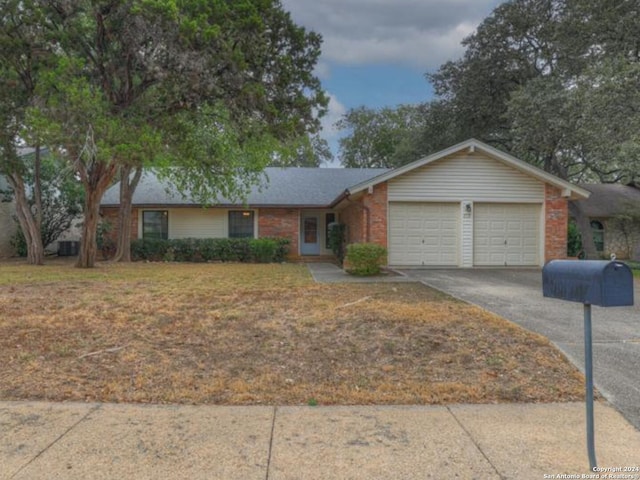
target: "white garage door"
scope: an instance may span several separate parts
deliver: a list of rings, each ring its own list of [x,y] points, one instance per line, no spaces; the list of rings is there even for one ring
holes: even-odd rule
[[[424,266],[458,266],[458,222],[460,207],[458,203],[415,203],[391,202],[389,206],[390,233],[389,246],[389,265]]]
[[[481,266],[530,266],[539,265],[540,206],[533,204],[488,204],[476,203],[474,207],[474,265]]]

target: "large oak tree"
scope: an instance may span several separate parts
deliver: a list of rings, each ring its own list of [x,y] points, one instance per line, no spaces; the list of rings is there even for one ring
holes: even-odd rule
[[[28,121],[75,167],[85,188],[84,225],[78,266],[92,267],[96,256],[96,229],[101,196],[118,176],[123,181],[120,221],[123,241],[119,250],[126,253],[131,200],[140,168],[147,166],[165,167],[166,174],[183,190],[215,201],[218,187],[226,194],[240,194],[248,181],[253,181],[273,155],[285,155],[300,138],[317,131],[319,117],[327,103],[313,70],[320,52],[320,36],[296,26],[277,0],[76,0],[43,0],[34,6],[47,20],[49,41],[56,46],[57,64],[42,80],[36,95],[47,100],[32,107]],[[193,145],[195,140],[205,140],[201,145]]]

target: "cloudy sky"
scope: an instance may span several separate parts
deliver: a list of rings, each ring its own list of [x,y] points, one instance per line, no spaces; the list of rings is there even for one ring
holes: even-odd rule
[[[322,56],[316,71],[330,97],[330,112],[324,119],[324,137],[328,139],[335,153],[338,134],[332,126],[347,109],[363,105],[371,107],[394,106],[401,103],[415,103],[427,100],[432,96],[432,89],[424,77],[425,72],[433,72],[445,61],[458,58],[462,53],[461,40],[474,31],[480,22],[499,4],[501,0],[282,0],[283,6],[290,11],[295,22],[323,35]]]

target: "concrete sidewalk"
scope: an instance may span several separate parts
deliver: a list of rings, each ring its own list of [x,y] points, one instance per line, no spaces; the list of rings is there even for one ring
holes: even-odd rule
[[[589,474],[584,431],[584,403],[549,404],[357,407],[284,407],[146,406],[142,405],[18,402],[0,402],[0,478],[17,480],[166,479],[282,480],[287,479],[440,479],[444,478],[511,479],[561,478],[557,474],[576,475]],[[596,451],[600,467],[640,467],[640,433],[604,402],[596,405]],[[630,472],[631,478],[640,478],[640,472]]]
[[[372,276],[356,276],[346,273],[343,269],[336,265],[331,263],[308,263],[307,266],[314,280],[318,283],[357,283],[404,282],[411,282],[415,283],[420,281],[394,270],[384,271],[380,275]]]

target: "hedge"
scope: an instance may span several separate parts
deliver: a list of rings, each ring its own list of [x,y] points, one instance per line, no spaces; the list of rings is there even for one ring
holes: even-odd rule
[[[284,261],[289,249],[290,240],[285,238],[263,238],[257,239],[239,238],[187,238],[166,240],[154,239],[133,240],[131,244],[131,252],[132,260],[191,262],[210,262],[214,261],[229,262],[248,262],[267,263]]]
[[[345,260],[347,272],[355,275],[366,276],[379,274],[381,269],[381,264],[384,262],[387,252],[386,248],[377,244],[369,243],[355,243],[347,246]]]

